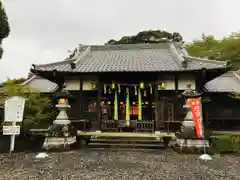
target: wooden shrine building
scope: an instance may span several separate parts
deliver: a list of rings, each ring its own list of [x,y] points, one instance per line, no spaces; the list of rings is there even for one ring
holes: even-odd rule
[[[120,131],[141,132],[152,132],[159,131],[163,129],[172,129],[184,119],[184,112],[183,107],[184,101],[178,98],[178,95],[189,87],[201,92],[204,90],[204,84],[209,81],[223,74],[229,70],[230,66],[229,62],[218,61],[202,59],[189,56],[186,51],[180,44],[170,43],[160,43],[158,44],[139,44],[117,45],[79,45],[68,59],[54,63],[39,65],[33,65],[32,72],[36,75],[49,80],[55,83],[60,87],[65,83],[67,89],[73,97],[68,101],[71,106],[68,112],[69,119],[73,122],[84,122],[84,126],[79,127],[80,130],[89,131],[95,131],[116,132]],[[124,124],[128,124],[127,128]]]
[[[240,93],[240,70],[236,71],[230,71],[210,81],[205,84],[205,95],[210,97],[211,101],[211,102],[207,103],[206,108],[208,113],[207,113],[209,128],[213,130],[240,130],[240,100],[232,97],[234,92],[235,93]]]

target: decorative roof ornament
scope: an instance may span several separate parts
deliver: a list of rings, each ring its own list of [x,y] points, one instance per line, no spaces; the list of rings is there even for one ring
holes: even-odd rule
[[[185,97],[186,98],[190,98],[199,97],[203,94],[198,92],[197,91],[192,89],[191,86],[191,84],[189,84],[188,83],[187,88],[181,95]]]

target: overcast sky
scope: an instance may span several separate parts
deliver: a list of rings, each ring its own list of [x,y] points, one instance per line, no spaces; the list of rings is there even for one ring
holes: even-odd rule
[[[0,81],[4,81],[7,77],[12,78],[25,77],[28,73],[32,63],[38,64],[59,61],[64,59],[68,54],[68,50],[72,50],[79,44],[102,44],[112,38],[118,39],[125,35],[133,35],[142,30],[155,29],[165,30],[171,32],[175,31],[180,33],[186,41],[190,41],[200,37],[202,33],[215,35],[218,39],[232,32],[240,30],[240,9],[240,0],[156,0],[2,0],[4,4],[11,28],[11,34],[3,43],[5,52],[1,61],[0,59]]]

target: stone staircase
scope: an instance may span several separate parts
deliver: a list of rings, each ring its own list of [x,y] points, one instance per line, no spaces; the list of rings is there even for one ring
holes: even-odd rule
[[[85,147],[92,148],[125,148],[144,149],[162,149],[167,147],[162,138],[150,137],[91,137],[91,138],[84,142],[84,143],[87,142],[85,145]]]

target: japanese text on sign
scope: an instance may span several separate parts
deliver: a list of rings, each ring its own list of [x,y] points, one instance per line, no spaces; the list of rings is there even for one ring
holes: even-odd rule
[[[192,113],[194,119],[194,123],[196,128],[196,134],[198,137],[202,137],[203,135],[202,119],[201,104],[201,99],[199,98],[194,98],[196,99],[191,99],[189,103],[190,103],[190,105]]]

